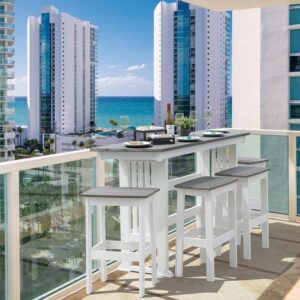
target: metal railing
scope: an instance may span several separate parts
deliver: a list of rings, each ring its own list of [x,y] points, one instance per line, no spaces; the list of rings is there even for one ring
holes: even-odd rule
[[[22,270],[20,269],[21,257],[27,250],[32,255],[33,248],[27,249],[27,242],[33,243],[46,254],[56,255],[55,260],[59,270],[62,270],[59,261],[60,256],[52,249],[53,245],[47,245],[44,238],[42,243],[38,243],[39,238],[34,237],[33,241],[29,240],[36,230],[42,234],[49,234],[48,239],[52,240],[57,231],[65,232],[64,237],[70,229],[71,237],[83,241],[83,236],[77,235],[80,224],[77,220],[79,216],[84,218],[81,204],[71,205],[68,199],[74,194],[80,195],[77,179],[88,175],[79,173],[83,171],[75,166],[79,163],[92,159],[95,163],[93,169],[93,184],[103,186],[106,176],[116,177],[119,175],[105,174],[104,164],[97,159],[96,153],[84,150],[8,162],[0,164],[0,177],[5,178],[5,190],[6,216],[5,220],[6,236],[6,253],[7,269],[6,299],[20,299],[21,287],[21,272],[25,272],[24,264],[29,262],[25,259]],[[299,170],[297,164],[297,152],[300,148],[300,132],[294,131],[264,130],[242,129],[250,132],[244,143],[238,149],[239,155],[255,156],[263,156],[269,159],[270,171],[270,182],[273,193],[270,193],[271,209],[272,216],[288,219],[293,222],[300,221],[297,210],[297,190],[297,174]],[[182,169],[175,177],[184,176],[183,172],[187,172],[187,163],[179,164],[184,161],[179,158],[172,162],[175,171]],[[68,230],[55,223],[63,218],[72,219],[73,214],[78,217],[69,226]],[[65,285],[83,278],[84,273],[74,273],[71,279],[67,276],[64,283]],[[72,271],[72,265],[78,267],[77,256],[83,257],[85,253],[79,253],[69,262],[64,262]],[[34,268],[48,268],[55,267],[47,262],[36,260]],[[47,285],[48,291],[43,290],[40,294],[46,294],[63,287],[58,283],[55,288]],[[77,250],[74,244],[67,243],[63,246],[70,252]],[[170,199],[171,213],[176,207],[176,199]],[[52,200],[55,204],[60,197],[64,197],[59,205],[50,206]],[[51,189],[44,184],[44,180],[48,181],[51,176]],[[111,165],[109,173],[112,173],[116,165]],[[54,229],[50,234],[47,229],[50,225]],[[1,208],[1,189],[0,185],[0,210]],[[55,194],[59,186],[61,193]],[[46,201],[46,195],[50,197],[51,201]],[[115,225],[111,225],[112,230],[116,230]],[[64,168],[55,167],[64,164]],[[110,222],[116,222],[112,216]],[[37,276],[37,281],[43,280]],[[194,171],[191,167],[189,174]],[[69,186],[66,182],[74,183]],[[300,169],[300,155],[298,159]],[[40,204],[40,209],[35,206]],[[85,285],[83,280],[80,285]],[[49,215],[53,218],[49,221]],[[229,129],[233,131],[239,129]]]

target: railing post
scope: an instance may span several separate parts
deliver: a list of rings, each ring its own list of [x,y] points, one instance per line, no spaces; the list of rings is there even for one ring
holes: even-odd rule
[[[296,136],[293,132],[289,132],[288,138],[289,140],[289,193],[289,220],[293,222],[297,221],[296,220],[297,194],[297,148]]]
[[[19,213],[19,171],[15,171],[7,174],[7,218],[6,216],[7,224],[7,261],[8,265],[7,272],[7,288],[6,299],[9,300],[13,299],[18,300],[20,299],[20,243],[19,222],[20,218]]]

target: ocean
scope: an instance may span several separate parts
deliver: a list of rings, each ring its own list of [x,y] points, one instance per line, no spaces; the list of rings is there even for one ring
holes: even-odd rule
[[[130,120],[130,126],[150,125],[153,123],[154,115],[154,101],[153,97],[145,97],[142,96],[138,97],[97,97],[96,102],[96,123],[97,127],[102,127],[109,128],[112,126],[108,124],[108,120],[113,119],[119,121],[120,116],[129,116]],[[15,108],[15,114],[11,114],[11,119],[14,120],[17,125],[22,126],[28,126],[28,118],[27,97],[16,97],[15,102],[9,104],[9,108]]]

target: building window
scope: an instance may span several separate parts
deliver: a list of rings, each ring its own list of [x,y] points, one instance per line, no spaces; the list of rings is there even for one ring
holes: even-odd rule
[[[290,72],[300,72],[300,56],[291,56],[290,59]]]
[[[293,25],[300,24],[300,4],[295,4],[297,5],[292,5],[290,6],[290,10],[289,15],[290,25]]]
[[[300,100],[300,77],[290,77],[290,100]]]
[[[296,29],[298,30],[291,30],[290,33],[290,53],[300,53],[300,29]]]
[[[290,104],[290,119],[300,119],[300,105],[294,104]]]

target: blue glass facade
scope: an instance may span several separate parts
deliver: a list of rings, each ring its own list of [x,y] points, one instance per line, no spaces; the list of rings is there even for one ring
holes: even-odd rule
[[[51,28],[50,17],[49,13],[44,13],[41,18],[40,35],[40,114],[41,132],[50,133],[52,128],[51,127]]]
[[[187,117],[191,109],[190,104],[190,76],[191,72],[190,67],[191,50],[190,45],[190,13],[189,4],[179,1],[178,6],[177,12],[175,12],[174,21],[174,74],[175,88],[174,111],[175,113],[179,112],[184,113]]]
[[[295,25],[300,24],[300,4],[295,4],[297,5],[291,5],[290,7],[289,20],[289,24],[291,25]]]
[[[290,100],[300,100],[300,77],[290,77]]]
[[[300,53],[300,29],[296,29],[298,30],[291,30],[290,33],[290,53]]]

